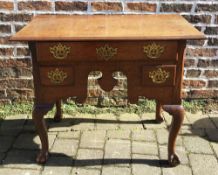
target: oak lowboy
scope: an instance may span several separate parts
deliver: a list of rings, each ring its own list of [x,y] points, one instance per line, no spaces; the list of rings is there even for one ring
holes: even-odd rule
[[[92,16],[82,15],[73,15],[69,16],[63,15],[43,15],[34,17],[31,22],[14,36],[10,39],[14,41],[28,41],[32,55],[35,98],[35,102],[33,110],[33,118],[42,143],[42,148],[37,157],[37,163],[43,163],[47,160],[48,152],[48,138],[45,123],[43,117],[56,103],[57,111],[55,116],[56,120],[61,120],[60,100],[67,97],[76,96],[76,101],[82,103],[86,100],[87,94],[87,83],[89,73],[93,71],[101,71],[103,76],[97,80],[103,90],[108,91],[112,90],[117,82],[112,76],[112,72],[121,71],[126,75],[127,79],[128,99],[130,103],[137,103],[139,95],[151,99],[155,99],[157,103],[156,112],[156,121],[164,121],[160,114],[162,109],[171,114],[173,118],[169,135],[168,152],[168,160],[170,165],[174,166],[179,163],[179,159],[175,152],[175,142],[184,117],[184,110],[181,104],[181,92],[183,73],[184,52],[187,39],[204,39],[204,35],[198,31],[184,19],[178,15],[96,15]]]

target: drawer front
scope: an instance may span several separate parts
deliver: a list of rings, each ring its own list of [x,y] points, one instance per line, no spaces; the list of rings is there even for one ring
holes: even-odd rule
[[[40,76],[40,81],[42,85],[47,86],[58,86],[69,85],[73,85],[74,81],[74,72],[72,67],[68,67],[50,66],[43,66],[39,68]]]
[[[176,71],[176,66],[174,65],[165,65],[161,66],[145,66],[143,67],[142,76],[142,82],[144,86],[154,86],[152,87],[159,86],[173,86],[175,85]]]
[[[127,61],[141,60],[148,61],[173,60],[177,60],[177,41],[89,41],[77,42],[38,42],[36,46],[37,50],[37,58],[39,62],[47,61],[45,62],[52,61],[97,61],[122,61],[129,60]]]

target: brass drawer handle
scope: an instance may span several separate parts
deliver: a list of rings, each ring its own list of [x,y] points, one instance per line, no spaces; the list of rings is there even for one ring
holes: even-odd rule
[[[164,46],[162,46],[153,42],[152,44],[147,45],[143,47],[144,51],[144,52],[147,56],[148,57],[152,59],[154,59],[159,58],[164,51]]]
[[[59,84],[63,82],[67,77],[67,73],[58,69],[57,67],[53,72],[53,70],[49,71],[47,75],[48,75],[48,77],[53,84]]]
[[[149,72],[149,78],[151,78],[153,83],[159,84],[163,83],[170,77],[170,73],[166,71],[161,69],[162,68],[157,68],[159,69]]]
[[[119,49],[111,47],[107,44],[104,45],[104,46],[97,48],[96,49],[96,54],[100,57],[107,61],[108,60],[115,56],[117,54],[117,50]]]
[[[64,45],[60,43],[58,43],[58,44],[52,47],[50,47],[50,53],[55,57],[53,58],[59,59],[63,59],[67,57],[68,53],[70,53],[70,47]]]

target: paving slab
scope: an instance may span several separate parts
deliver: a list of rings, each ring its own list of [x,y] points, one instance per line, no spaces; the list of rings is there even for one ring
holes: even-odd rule
[[[35,132],[36,130],[35,125],[32,119],[27,119],[23,127],[23,131],[30,132]]]
[[[41,145],[41,143],[38,135],[37,135],[33,133],[21,133],[16,139],[14,144],[13,146],[14,148],[23,149],[39,149]],[[51,147],[53,144],[56,137],[56,134],[52,132],[49,132],[48,135],[49,145],[49,149],[51,149]]]
[[[132,144],[132,153],[135,154],[133,153],[140,154],[156,155],[158,155],[158,150],[157,143],[154,142],[150,143],[152,142],[133,141]]]
[[[218,160],[218,143],[211,143],[213,149]]]
[[[5,156],[5,153],[0,153],[0,165],[3,160]]]
[[[52,153],[63,155],[69,156],[73,156],[75,157],[77,150],[79,142],[78,140],[72,139],[56,139],[53,146],[51,150]]]
[[[4,168],[0,168],[0,174],[3,175],[38,175],[40,174],[40,170],[36,170],[24,169],[18,169]]]
[[[59,132],[57,137],[61,139],[79,139],[81,133],[79,132],[81,131],[69,131],[65,132]]]
[[[207,114],[202,114],[202,112],[198,112],[194,114],[190,113],[186,113],[186,116],[188,120],[192,125],[192,128],[214,128],[212,129],[216,128],[212,121]]]
[[[129,164],[131,160],[131,144],[130,140],[112,139],[108,139],[110,140],[106,140],[105,149],[104,160],[104,164],[114,164],[122,166],[129,166]]]
[[[6,152],[7,151],[11,148],[13,143],[15,139],[15,137],[13,136],[0,135],[0,144],[1,142],[0,147],[0,153]]]
[[[21,129],[22,130],[27,118],[28,118],[28,115],[26,114],[21,114],[19,115],[7,116],[1,124],[0,129],[1,136],[2,135],[15,135],[15,136],[19,134],[20,131],[21,133]]]
[[[96,129],[98,130],[102,129],[100,130],[108,130],[117,129],[119,128],[119,124],[117,120],[117,118],[114,114],[110,113],[104,113],[96,115]]]
[[[191,165],[193,171],[193,175],[203,175],[207,174],[212,175],[217,175],[218,173],[218,163],[216,157],[212,155],[195,154],[190,154],[189,157]]]
[[[133,161],[132,166],[132,174],[135,175],[141,175],[146,173],[147,172],[152,175],[161,175],[161,170],[159,162],[159,158],[156,156],[149,155],[145,155],[133,154],[132,157]]]
[[[125,113],[121,114],[118,118],[121,130],[122,129],[143,129],[143,126],[140,118],[139,115],[132,113]]]
[[[47,123],[48,123],[48,131],[71,131],[71,129],[73,125],[74,121],[73,120],[75,119],[71,118],[64,118],[59,122],[54,121],[52,117],[51,119],[49,119]]]
[[[81,130],[79,131],[87,130],[91,130],[95,129],[95,122],[96,116],[92,114],[85,113],[81,114],[80,113],[76,114],[74,117],[73,115],[72,121],[73,121],[71,129],[74,130]]]
[[[213,154],[213,152],[210,145],[208,141],[202,138],[198,137],[184,137],[184,145],[187,150],[188,151],[192,153],[210,154]]]
[[[108,130],[107,133],[107,138],[122,139],[130,139],[131,130],[121,129],[117,130]]]
[[[75,166],[77,167],[84,166],[88,168],[96,168],[100,169],[102,165],[103,159],[103,150],[89,149],[79,149],[77,155],[75,162]]]
[[[183,129],[183,127],[180,131],[180,135],[185,136],[195,136],[206,137],[206,133],[204,128],[200,128],[194,129],[196,128]]]
[[[208,114],[210,119],[211,119],[213,123],[216,127],[217,129],[218,127],[218,114]]]
[[[80,147],[83,148],[98,148],[103,149],[105,141],[106,131],[97,130],[95,131],[83,131],[81,136]]]
[[[29,114],[16,114],[14,115],[10,115],[5,117],[3,123],[5,121],[9,121],[9,120],[17,122],[16,121],[26,120],[30,118]]]
[[[156,138],[154,130],[148,129],[144,130],[142,130],[132,131],[132,140],[141,141],[155,142],[157,141]]]
[[[71,175],[100,175],[101,173],[101,171],[97,169],[92,169],[78,168],[73,168]]]
[[[217,142],[218,142],[218,129],[216,129],[206,128],[206,133],[210,141]]]
[[[44,167],[43,171],[42,171],[41,175],[68,175],[72,174],[70,173],[72,168],[73,160],[71,157],[63,157],[57,156],[59,157],[51,156],[50,156],[47,162]]]
[[[108,166],[104,166],[102,170],[102,174],[100,175],[123,175],[121,174],[126,175],[131,175],[131,169],[126,167],[122,167]]]
[[[180,165],[175,167],[169,168],[171,167],[166,168],[162,168],[163,174],[164,175],[192,175],[192,171],[190,167],[188,167],[190,166]]]
[[[8,152],[6,157],[3,163],[3,167],[18,168],[26,169],[30,169],[41,170],[42,166],[37,164],[36,163],[35,161],[38,151],[30,150],[18,150],[14,149]]]

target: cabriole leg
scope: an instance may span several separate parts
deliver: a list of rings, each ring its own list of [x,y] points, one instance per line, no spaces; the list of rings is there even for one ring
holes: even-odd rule
[[[156,101],[156,122],[160,123],[164,121],[163,117],[161,115],[162,106],[159,101]]]
[[[53,105],[44,105],[34,104],[32,115],[35,126],[37,131],[40,138],[41,144],[41,149],[38,155],[37,154],[36,162],[40,164],[42,164],[46,162],[48,158],[48,140],[47,129],[46,124],[44,119],[44,115],[46,115],[48,111],[52,109]]]
[[[168,161],[170,165],[171,166],[175,166],[181,163],[178,156],[175,151],[175,149],[176,139],[180,129],[183,122],[184,116],[184,108],[180,105],[165,105],[161,107],[172,116],[172,121],[169,133],[168,148]]]
[[[61,100],[58,100],[56,103],[56,112],[54,116],[54,121],[56,122],[60,122],[62,119],[62,113],[61,104]]]

